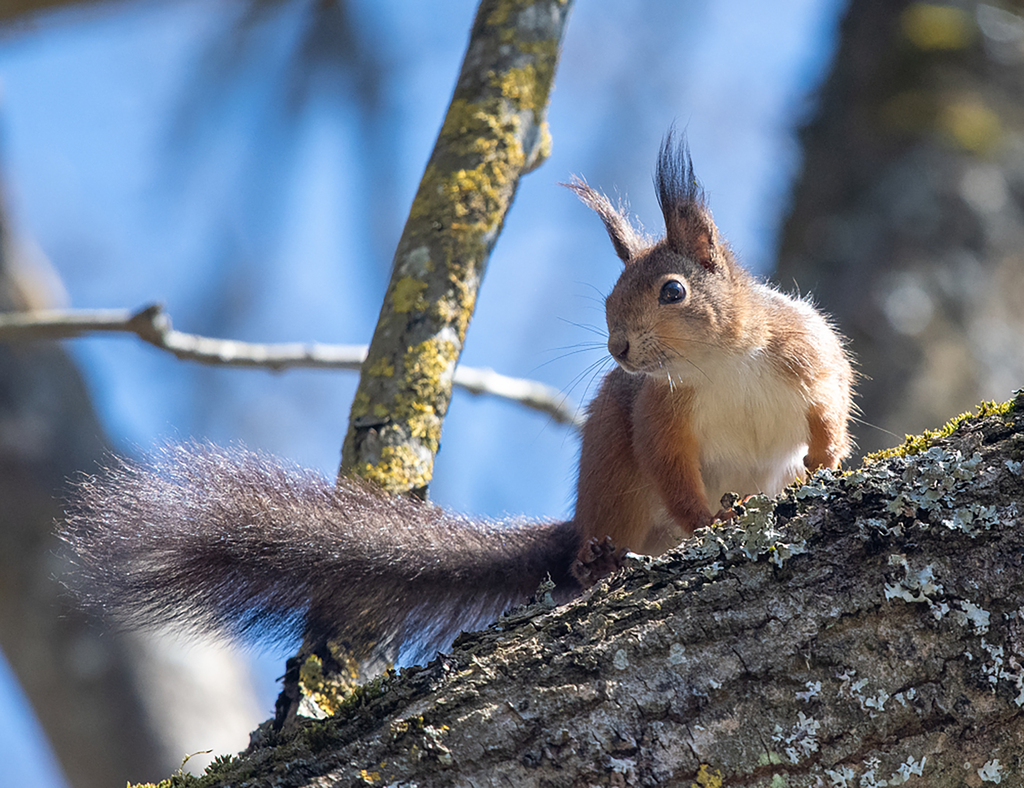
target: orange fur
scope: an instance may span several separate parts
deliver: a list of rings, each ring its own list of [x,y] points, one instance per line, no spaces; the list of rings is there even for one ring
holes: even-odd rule
[[[784,486],[819,466],[834,468],[851,452],[848,430],[853,374],[840,337],[811,305],[757,282],[737,264],[718,232],[693,173],[685,145],[673,146],[671,132],[662,147],[656,179],[666,226],[666,238],[650,244],[606,198],[579,180],[570,187],[599,214],[625,267],[606,303],[609,351],[620,366],[608,375],[590,409],[582,445],[574,522],[582,544],[610,537],[618,547],[651,554],[662,552],[710,522],[724,492],[777,494]]]

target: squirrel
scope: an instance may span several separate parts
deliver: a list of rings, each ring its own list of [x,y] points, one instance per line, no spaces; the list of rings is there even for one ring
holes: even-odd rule
[[[77,555],[79,593],[86,601],[132,626],[161,625],[226,632],[250,643],[304,637],[307,642],[343,642],[365,661],[430,657],[462,630],[485,624],[526,599],[550,576],[555,602],[568,600],[616,565],[623,550],[658,555],[713,520],[712,510],[725,492],[775,494],[816,467],[836,468],[852,449],[847,431],[853,375],[841,338],[811,304],[760,283],[738,265],[712,220],[686,144],[669,133],[662,144],[654,177],[667,232],[658,242],[647,239],[604,195],[577,178],[567,185],[601,218],[624,269],[606,302],[609,351],[616,363],[591,405],[582,440],[575,513],[568,522],[476,521],[419,500],[385,495],[358,479],[331,480],[256,452],[196,442],[165,446],[139,461],[117,458],[101,475],[80,482],[59,533]]]
[[[607,300],[608,350],[618,365],[605,378],[584,426],[574,519],[584,544],[609,537],[614,544],[641,553],[660,554],[712,521],[712,510],[727,492],[776,494],[810,470],[836,467],[852,450],[847,427],[852,405],[853,370],[840,336],[808,301],[791,297],[757,281],[738,264],[713,221],[684,140],[677,145],[670,130],[660,149],[655,179],[667,235],[654,244],[640,234],[608,198],[578,179],[567,185],[601,217],[624,269]]]

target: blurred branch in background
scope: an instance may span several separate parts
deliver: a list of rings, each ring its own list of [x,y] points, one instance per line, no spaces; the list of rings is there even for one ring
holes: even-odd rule
[[[106,4],[98,0],[5,0],[0,6],[0,25],[15,23],[11,26],[17,29],[17,23],[25,24],[33,15],[48,11],[54,11],[69,7],[79,7],[100,6]]]
[[[136,312],[125,310],[46,310],[0,313],[0,342],[71,338],[97,333],[131,333],[157,348],[168,351],[180,359],[211,365],[262,368],[277,371],[294,368],[359,370],[366,357],[367,347],[363,345],[332,345],[316,343],[254,343],[206,337],[174,330],[169,316],[160,305],[150,305]],[[455,370],[454,385],[474,395],[486,394],[510,400],[529,408],[548,414],[555,422],[579,429],[586,418],[580,408],[558,389],[538,381],[506,376],[492,370],[459,366]]]
[[[50,741],[64,771],[76,788],[99,788],[166,773],[180,761],[175,731],[154,716],[153,692],[173,686],[175,702],[156,711],[176,706],[180,712],[193,685],[186,667],[179,667],[173,677],[140,639],[110,631],[78,609],[54,578],[69,570],[53,532],[53,523],[61,517],[67,478],[96,466],[108,445],[78,368],[62,347],[49,341],[28,345],[0,345],[0,639],[0,646]],[[26,243],[15,237],[0,198],[0,311],[38,309],[59,300],[52,290],[38,285],[51,279],[45,259],[26,252]],[[239,706],[239,695],[221,698],[228,713]]]
[[[865,426],[857,431],[861,451],[871,451],[891,444],[891,433],[916,433],[986,399],[1003,400],[1024,382],[1024,129],[1024,16],[975,0],[955,4],[853,0],[841,30],[841,42],[815,116],[803,131],[804,163],[780,245],[777,279],[785,285],[794,280],[834,317],[850,339],[863,376],[858,386]]]

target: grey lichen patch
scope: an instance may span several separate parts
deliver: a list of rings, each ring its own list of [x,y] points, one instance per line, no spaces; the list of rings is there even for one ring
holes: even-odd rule
[[[924,775],[928,756],[922,755],[919,759],[911,755],[895,764],[892,770],[887,769],[879,757],[869,757],[855,767],[846,765],[824,771],[835,788],[857,788],[861,786],[899,786],[909,782],[912,778]]]
[[[806,546],[804,540],[795,540],[787,541],[787,536],[777,529],[777,520],[775,514],[775,502],[768,497],[759,495],[749,498],[743,505],[743,511],[737,523],[743,531],[743,551],[751,560],[764,555],[776,566],[782,567],[790,557],[805,552]]]
[[[983,782],[987,783],[1000,784],[1006,772],[1005,767],[1000,762],[998,758],[994,758],[985,762],[977,771],[977,775]]]
[[[935,581],[935,569],[931,564],[915,571],[910,568],[905,555],[901,554],[891,554],[889,558],[889,565],[903,568],[903,577],[896,583],[886,583],[884,590],[886,600],[899,599],[913,603],[926,603],[930,606],[934,606],[937,598],[944,592],[943,586]]]
[[[395,262],[399,265],[399,272],[402,276],[424,281],[427,276],[435,269],[431,259],[431,249],[426,245],[413,248]]]
[[[815,754],[819,749],[818,734],[822,723],[800,711],[795,722],[785,728],[781,725],[776,724],[772,733],[771,739],[777,749],[783,753],[790,764],[799,764]]]
[[[983,474],[991,475],[993,469],[986,466],[977,452],[965,458],[958,449],[949,450],[939,446],[933,446],[919,454],[893,460],[888,465],[878,464],[871,466],[870,472],[861,472],[842,478],[843,486],[857,485],[859,496],[868,494],[880,496],[886,501],[882,517],[863,521],[862,526],[871,531],[886,532],[894,527],[899,532],[905,525],[939,526],[973,535],[992,528],[1013,511],[971,499],[969,493]]]
[[[1015,690],[1016,694],[1012,699],[1014,704],[1018,707],[1024,707],[1024,668],[1019,659],[1019,654],[1013,654],[1007,655],[1004,645],[990,642],[982,637],[980,643],[984,655],[981,670],[994,692],[998,690],[999,682],[1007,682],[1011,689],[1011,694]]]
[[[693,538],[686,542],[683,554],[686,558],[704,562],[699,571],[708,579],[716,578],[724,568],[722,563],[706,559],[745,557],[750,561],[764,557],[780,568],[793,556],[798,555],[807,549],[803,538],[795,538],[792,529],[786,533],[779,529],[775,511],[776,501],[764,495],[754,495],[735,507],[737,515],[725,522],[716,522],[709,528],[698,531]]]
[[[870,717],[875,717],[885,710],[885,706],[892,696],[881,686],[882,682],[877,677],[873,680],[866,677],[858,677],[856,669],[848,669],[837,676],[841,683],[838,696],[854,700],[859,706],[861,711],[865,713]]]

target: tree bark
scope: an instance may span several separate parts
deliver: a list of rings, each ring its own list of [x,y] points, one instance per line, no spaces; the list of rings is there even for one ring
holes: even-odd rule
[[[836,477],[825,471],[775,501],[752,498],[736,521],[704,531],[660,559],[640,559],[573,603],[556,608],[539,604],[504,618],[487,631],[460,637],[452,653],[363,687],[333,719],[305,724],[290,734],[267,734],[239,758],[211,769],[211,785],[235,785],[616,786],[979,786],[989,783],[1019,785],[1024,777],[1024,510],[1024,392],[1014,400],[913,445],[901,453]]]
[[[391,493],[425,492],[440,442],[441,425],[450,401],[452,381],[488,259],[522,175],[544,161],[550,142],[544,115],[572,0],[539,0],[532,2],[481,0],[455,92],[397,248],[391,278],[351,410],[349,429],[343,448],[341,472],[370,479]]]

